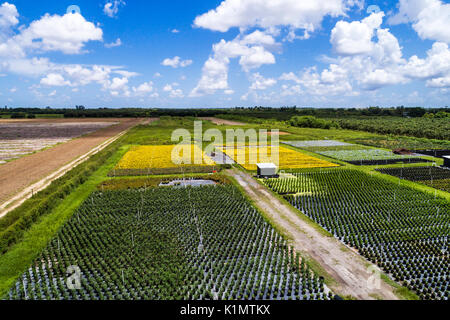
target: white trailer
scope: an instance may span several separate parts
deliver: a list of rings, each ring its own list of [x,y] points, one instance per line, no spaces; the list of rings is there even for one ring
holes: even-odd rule
[[[260,178],[265,178],[276,177],[278,169],[276,165],[272,163],[260,163],[258,164],[257,165],[257,173]]]

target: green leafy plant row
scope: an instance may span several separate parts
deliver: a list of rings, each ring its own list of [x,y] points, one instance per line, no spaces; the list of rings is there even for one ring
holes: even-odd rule
[[[96,191],[90,196],[12,287],[5,298],[15,300],[63,299],[68,300],[96,300],[119,299],[127,300],[150,299],[202,300],[207,299],[284,299],[312,300],[317,299],[329,299],[333,296],[321,279],[313,273],[281,236],[243,196],[236,187],[229,185],[216,185],[191,188],[155,188],[144,190]],[[79,267],[80,286],[72,291],[66,284],[69,265]]]
[[[330,169],[318,171],[305,171],[294,173],[292,178],[263,180],[265,184],[277,193],[284,195],[285,199],[344,243],[356,249],[370,261],[377,264],[394,279],[415,292],[423,299],[449,300],[450,279],[449,275],[450,259],[448,246],[450,215],[450,204],[447,200],[425,193],[420,192],[408,186],[394,183],[362,171],[345,169]]]

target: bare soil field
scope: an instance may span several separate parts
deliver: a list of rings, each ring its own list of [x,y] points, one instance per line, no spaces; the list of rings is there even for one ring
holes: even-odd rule
[[[221,119],[213,117],[202,117],[199,119],[206,121],[210,121],[215,124],[217,125],[221,125],[238,126],[244,126],[248,124],[240,122],[234,121]]]
[[[319,263],[326,273],[335,280],[337,284],[331,284],[330,288],[335,292],[343,296],[351,296],[358,299],[369,300],[377,299],[394,300],[399,299],[394,293],[395,289],[381,279],[379,288],[368,285],[373,273],[368,271],[369,265],[374,270],[379,270],[379,268],[370,263],[354,251],[344,245],[334,238],[322,234],[298,216],[300,214],[293,208],[283,203],[255,180],[249,174],[236,170],[230,170],[226,172],[235,179],[259,208],[293,240],[292,244],[299,253]]]
[[[73,162],[73,167],[80,163],[73,161],[79,158],[83,158],[84,155],[89,154],[92,150],[134,126],[143,123],[148,123],[151,119],[116,119],[119,123],[97,131],[92,133],[45,150],[13,161],[0,166],[0,204],[5,210],[4,206],[7,201],[28,187],[39,182],[57,171],[61,168]],[[84,119],[75,119],[75,121],[68,122],[85,122]],[[69,166],[66,171],[70,170],[72,166]],[[86,122],[95,122],[87,120]],[[62,122],[57,120],[56,123]]]
[[[45,118],[37,119],[1,119],[0,117],[0,123],[66,123],[81,122],[85,123],[100,122],[119,122],[123,120],[123,118],[65,118],[43,119]]]
[[[82,136],[118,123],[119,122],[58,122],[56,123],[48,121],[49,122],[12,122],[4,123],[0,122],[0,164],[43,149],[53,146],[57,144],[66,142],[74,138]]]

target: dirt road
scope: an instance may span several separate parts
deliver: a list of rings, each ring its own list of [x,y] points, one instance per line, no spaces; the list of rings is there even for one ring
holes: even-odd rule
[[[248,124],[244,123],[235,121],[227,120],[222,119],[213,117],[202,117],[199,119],[206,121],[210,121],[215,124],[218,125],[238,126],[244,126]]]
[[[245,172],[234,169],[226,172],[235,178],[258,207],[270,217],[287,235],[293,239],[293,245],[297,251],[320,264],[323,269],[335,280],[337,284],[331,284],[330,289],[342,296],[351,296],[358,299],[369,300],[374,299],[397,300],[398,298],[394,293],[395,288],[381,280],[378,290],[369,280],[373,274],[368,268],[371,264],[358,254],[345,246],[336,239],[322,234],[308,223],[300,218],[298,212],[290,206],[285,204]],[[372,270],[379,270],[375,265]]]
[[[119,124],[114,125],[85,136],[75,139],[63,144],[58,145],[54,147],[13,161],[0,166],[0,217],[7,211],[21,203],[30,193],[38,191],[80,163],[86,160],[133,126],[145,122],[149,122],[149,119],[121,119]],[[30,190],[30,186],[36,186],[34,190]]]

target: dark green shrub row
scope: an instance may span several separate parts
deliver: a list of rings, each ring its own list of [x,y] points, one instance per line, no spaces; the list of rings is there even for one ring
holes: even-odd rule
[[[329,300],[333,295],[325,286],[323,280],[311,271],[307,265],[280,234],[270,225],[233,185],[219,185],[190,188],[157,188],[144,190],[94,191],[40,253],[11,287],[4,299],[11,300],[201,300]],[[68,267],[77,265],[82,275],[79,289],[71,290],[67,287],[66,278]]]
[[[324,129],[339,128],[339,126],[336,122],[327,120],[319,119],[313,116],[295,116],[290,119],[289,123],[291,126],[305,128],[315,128]]]
[[[386,117],[378,117],[376,118],[342,118],[336,120],[340,127],[344,129],[356,130],[370,132],[380,134],[390,134],[408,136],[412,136],[420,138],[436,139],[441,140],[450,140],[450,121],[446,118],[408,118]]]

